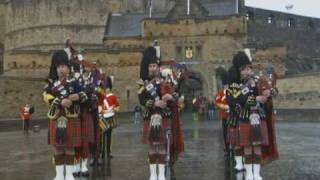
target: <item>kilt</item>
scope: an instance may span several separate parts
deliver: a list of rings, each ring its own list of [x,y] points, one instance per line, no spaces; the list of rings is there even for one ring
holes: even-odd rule
[[[238,126],[234,127],[228,126],[227,131],[227,136],[226,140],[228,144],[229,143],[232,147],[240,146],[239,132],[239,128]]]
[[[239,127],[239,145],[243,147],[243,146],[260,145],[268,145],[269,143],[268,137],[267,126],[266,121],[262,120],[260,123],[260,126],[257,127],[260,135],[258,138],[256,133],[254,133],[254,127],[248,122],[240,122]]]
[[[94,143],[95,139],[94,128],[94,123],[93,114],[90,112],[86,110],[83,110],[80,114],[81,126],[81,130],[82,146],[84,147],[88,147],[89,143]]]
[[[52,145],[53,146],[64,146],[72,148],[73,147],[80,147],[81,145],[81,124],[79,118],[68,118],[66,132],[64,142],[64,144],[57,144],[56,141],[56,137],[57,121],[52,119],[50,121],[49,119],[48,130],[48,144]]]
[[[150,120],[148,119],[144,119],[143,134],[143,139],[142,137],[143,144],[150,144],[149,140],[150,124]],[[163,118],[161,122],[162,129],[171,129],[171,123],[170,119],[166,118]],[[172,139],[172,136],[171,137]],[[171,141],[172,143],[172,140]]]

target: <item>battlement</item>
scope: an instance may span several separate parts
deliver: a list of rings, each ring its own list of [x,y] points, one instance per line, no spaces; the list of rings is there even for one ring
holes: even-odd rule
[[[161,19],[144,19],[141,24],[143,31],[142,37],[170,37],[174,36],[178,37],[185,36],[201,36],[206,35],[204,36],[213,35],[242,35],[246,34],[246,24],[242,16],[227,16],[225,17],[221,17],[202,19],[198,19],[190,17],[188,18],[181,18],[174,21],[165,21]]]

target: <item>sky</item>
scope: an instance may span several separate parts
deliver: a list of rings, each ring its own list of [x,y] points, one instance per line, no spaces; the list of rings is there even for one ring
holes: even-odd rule
[[[262,8],[263,9],[274,10],[289,13],[307,16],[320,18],[320,1],[318,0],[245,0],[246,4],[246,6]],[[288,10],[287,10],[286,6],[290,5],[288,6],[293,5],[292,9]]]

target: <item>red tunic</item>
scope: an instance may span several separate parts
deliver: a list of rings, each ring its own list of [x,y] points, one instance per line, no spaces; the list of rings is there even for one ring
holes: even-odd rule
[[[116,108],[114,107],[119,107],[120,105],[120,104],[117,97],[112,93],[108,93],[110,94],[102,95],[102,96],[99,100],[99,105],[103,111],[104,110],[108,107],[104,107],[107,105],[104,102],[106,99],[108,106],[110,106],[110,108],[112,107]],[[100,111],[99,113],[101,113]]]
[[[121,105],[120,104],[117,97],[112,93],[109,93],[105,95],[102,95],[100,100],[99,101],[99,114],[105,116],[103,115],[107,115],[108,119],[108,123],[111,128],[115,128],[117,125],[117,121],[114,116],[116,110],[114,109],[117,108]]]
[[[31,116],[31,113],[28,111],[29,110],[24,107],[21,107],[20,110],[20,116],[22,120],[30,120]]]
[[[226,120],[227,118],[227,114],[226,110],[228,109],[222,109],[222,107],[224,107],[228,105],[226,101],[226,94],[224,89],[220,90],[217,94],[215,100],[215,104],[217,108],[218,106],[219,110],[219,116],[221,120]]]

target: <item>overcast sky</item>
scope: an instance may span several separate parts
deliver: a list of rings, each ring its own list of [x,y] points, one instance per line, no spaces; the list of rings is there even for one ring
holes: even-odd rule
[[[244,0],[246,1],[246,5],[252,7],[256,7],[265,9],[274,10],[295,14],[320,18],[320,0]],[[287,10],[285,6],[292,5],[294,6],[291,10]]]

